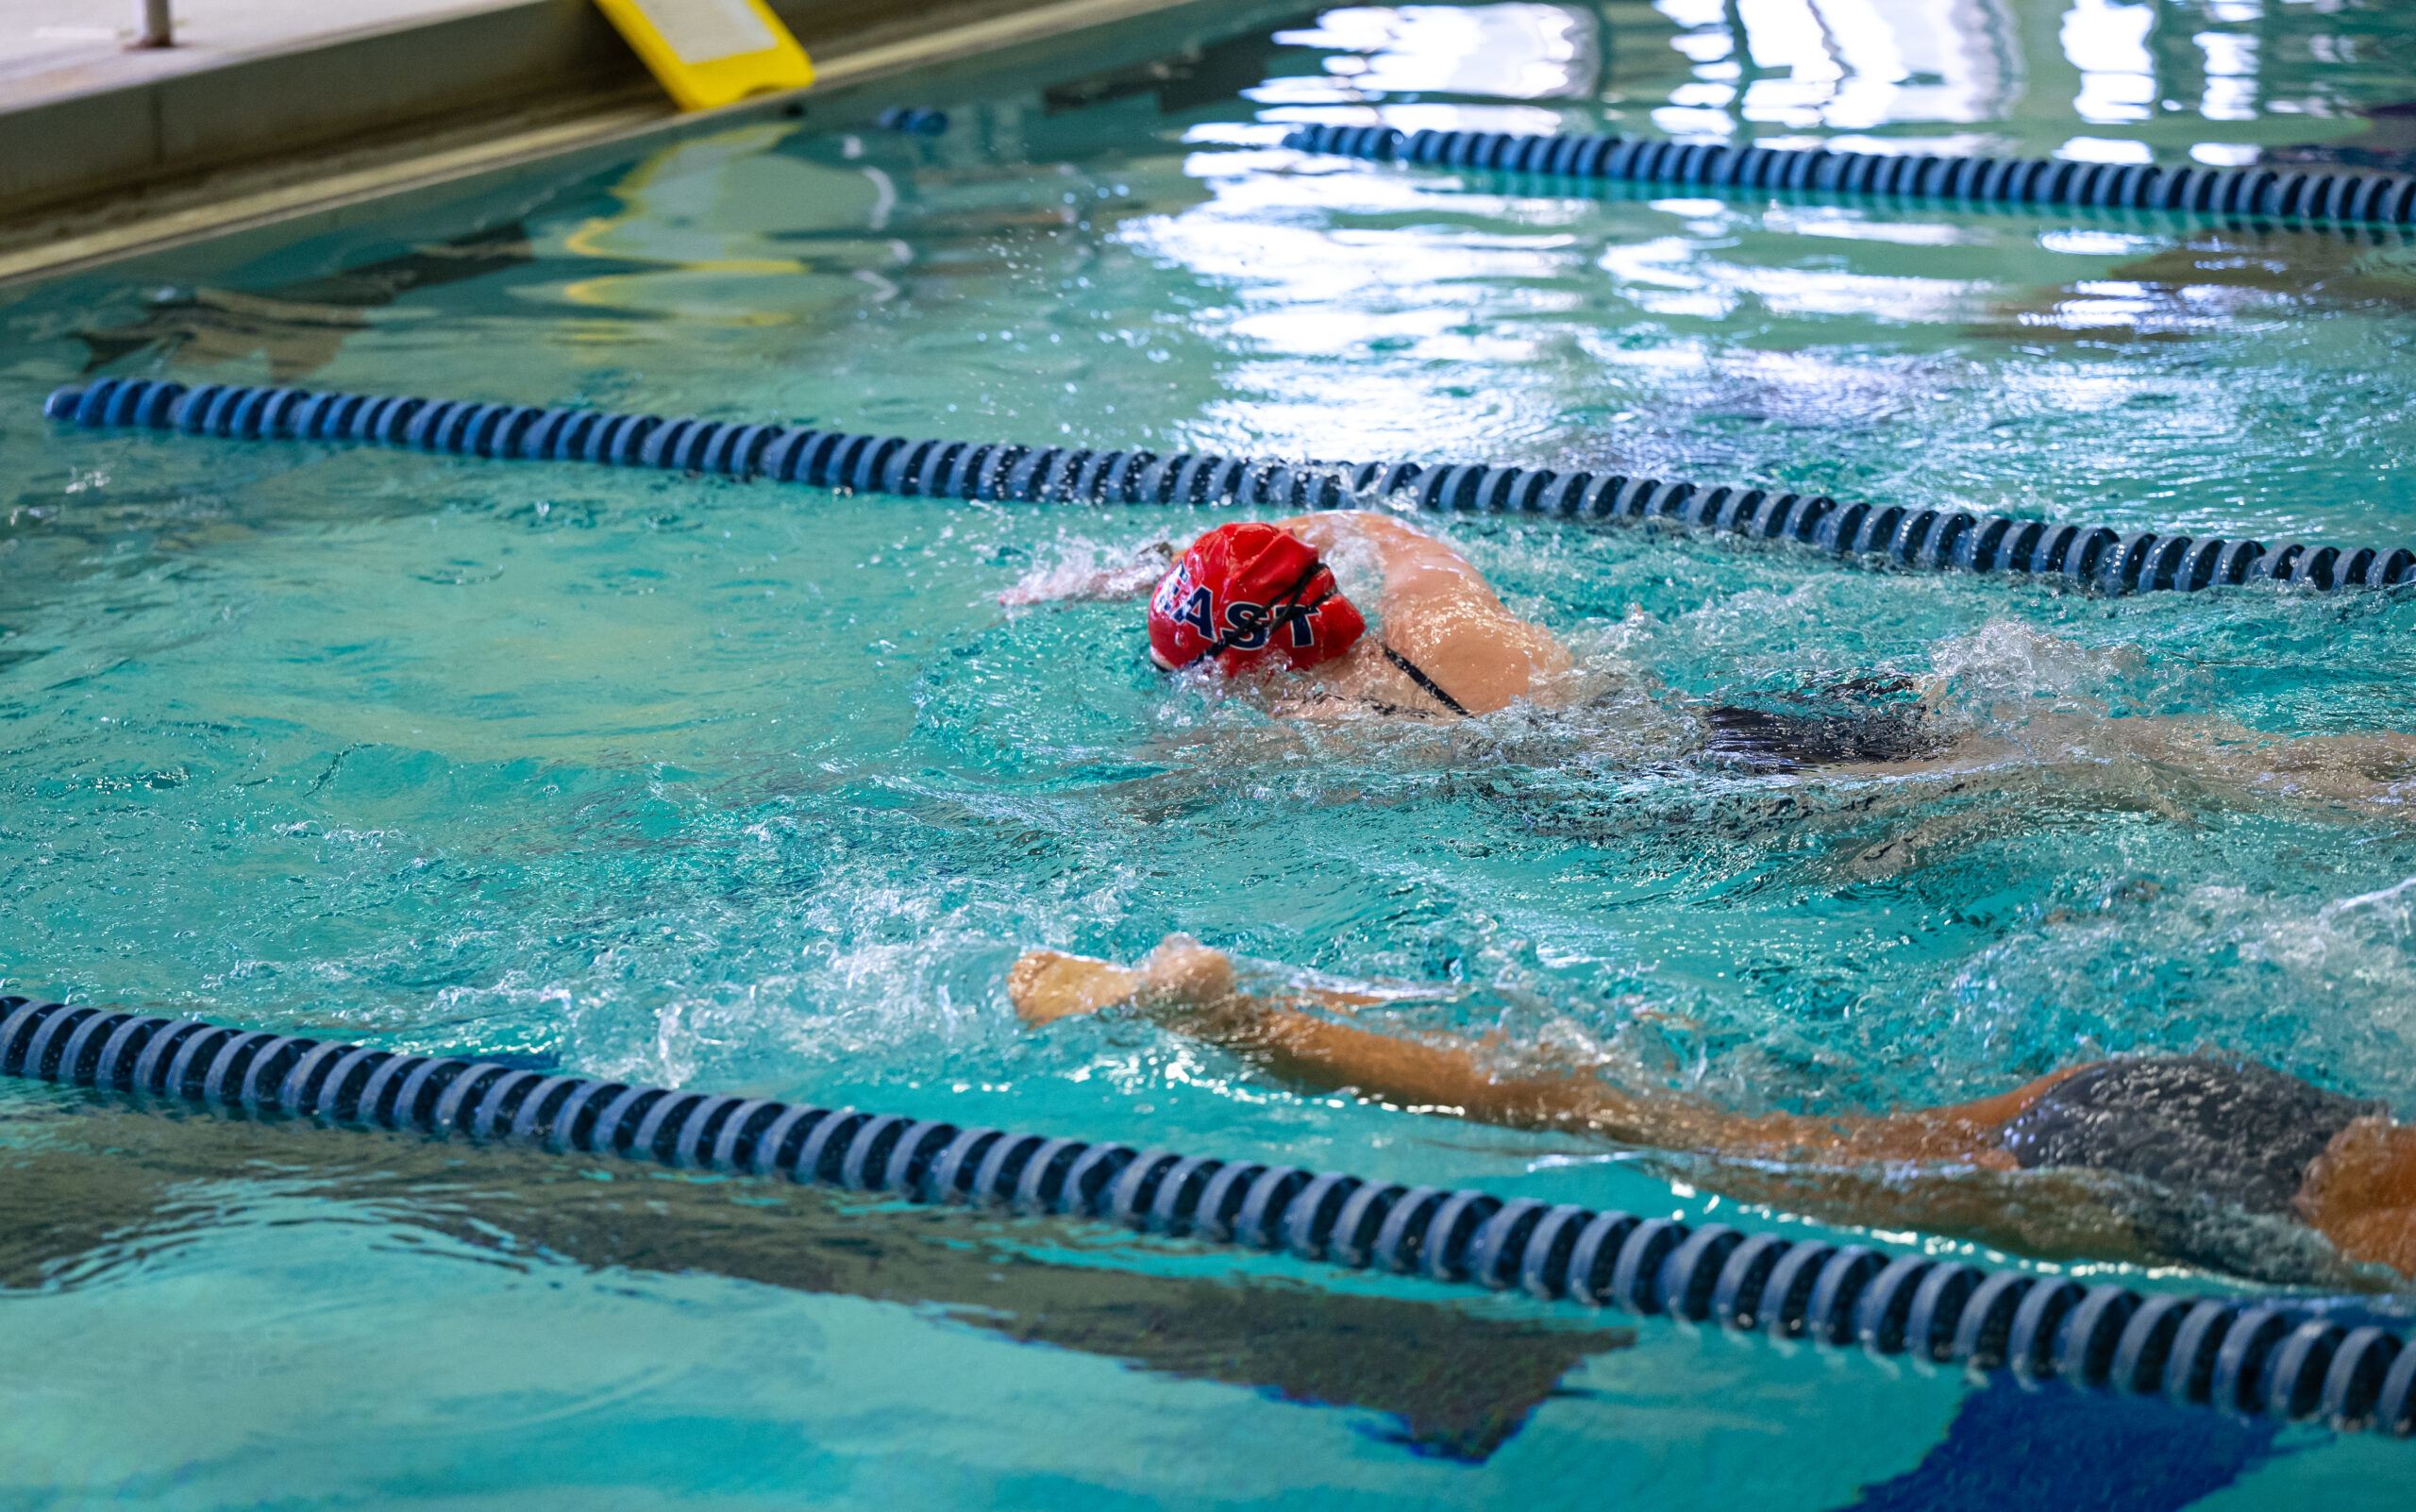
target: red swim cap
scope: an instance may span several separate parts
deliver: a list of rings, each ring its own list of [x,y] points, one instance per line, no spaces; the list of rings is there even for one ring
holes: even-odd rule
[[[1230,674],[1256,666],[1280,654],[1294,668],[1305,668],[1343,654],[1366,629],[1362,615],[1338,590],[1333,575],[1315,549],[1289,533],[1263,523],[1220,526],[1196,541],[1153,592],[1147,615],[1152,654],[1162,666],[1181,669],[1212,656]]]

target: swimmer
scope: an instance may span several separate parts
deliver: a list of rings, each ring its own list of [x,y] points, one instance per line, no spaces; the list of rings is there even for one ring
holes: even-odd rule
[[[1390,516],[1367,512],[1332,512],[1268,524],[1233,524],[1209,530],[1191,545],[1151,594],[1148,615],[1150,660],[1164,671],[1211,664],[1229,674],[1284,666],[1306,675],[1302,694],[1281,712],[1304,713],[1353,708],[1383,715],[1466,717],[1501,711],[1518,699],[1557,702],[1559,680],[1575,666],[1570,653],[1550,632],[1514,614],[1472,565],[1445,544]],[[1325,558],[1349,545],[1367,550],[1382,568],[1382,637],[1367,636],[1365,616],[1342,593]]]
[[[1507,1064],[1498,1047],[1450,1036],[1401,1037],[1350,1022],[1353,1013],[1401,997],[1312,986],[1262,995],[1243,990],[1230,956],[1173,934],[1136,967],[1049,950],[1027,951],[1009,972],[1009,998],[1027,1026],[1122,1006],[1136,1007],[1184,1033],[1232,1049],[1296,1085],[1515,1128],[1586,1134],[1630,1147],[1710,1158],[1722,1189],[1745,1199],[1790,1201],[1822,1190],[1849,1222],[1925,1228],[2105,1258],[2176,1261],[2255,1274],[2271,1232],[2242,1237],[2229,1211],[2300,1225],[2323,1236],[2339,1256],[2416,1277],[2416,1128],[2394,1123],[2381,1103],[2356,1100],[2253,1062],[2192,1056],[2117,1059],[2072,1067],[1983,1100],[1875,1116],[1740,1115],[1689,1096],[1623,1090],[1585,1067]],[[2049,1219],[2024,1212],[2022,1184],[2057,1171],[2113,1173],[2154,1198],[2114,1208],[2105,1189],[2081,1183],[2054,1190]]]
[[[1166,672],[1216,669],[1285,718],[1455,722],[1519,706],[1545,711],[1601,694],[1599,680],[1578,676],[1576,657],[1551,630],[1513,613],[1473,565],[1445,543],[1385,512],[1334,510],[1275,522],[1226,524],[1206,531],[1182,551],[1148,597],[1149,658]],[[2416,739],[2403,733],[2279,736],[2216,720],[2100,716],[2021,708],[1987,731],[1955,730],[1937,717],[1946,680],[1871,674],[1753,698],[1753,706],[1687,702],[1701,757],[1756,772],[1859,774],[1966,773],[2012,764],[2067,766],[2090,777],[2111,761],[2173,769],[2257,793],[2396,810],[2416,791]],[[1370,620],[1342,591],[1327,559],[1347,553],[1382,572]],[[1119,597],[1141,585],[1119,572],[1064,596]]]

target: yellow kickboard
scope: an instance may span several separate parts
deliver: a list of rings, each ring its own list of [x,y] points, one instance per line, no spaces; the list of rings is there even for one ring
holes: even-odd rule
[[[813,66],[804,51],[763,0],[595,0],[683,111],[723,106],[752,95],[804,88],[814,81]]]

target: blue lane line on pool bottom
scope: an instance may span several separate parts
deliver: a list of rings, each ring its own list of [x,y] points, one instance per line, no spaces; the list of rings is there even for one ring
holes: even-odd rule
[[[2025,1390],[2006,1374],[1963,1399],[1944,1436],[1911,1470],[1864,1487],[1856,1500],[1834,1512],[2178,1512],[2231,1485],[2271,1458],[2283,1423],[2273,1418],[2183,1416],[2146,1400]]]
[[[2312,1420],[2405,1436],[2416,1431],[2416,1349],[2357,1299],[2162,1295],[1761,1233],[1352,1176],[909,1117],[600,1081],[455,1058],[408,1055],[346,1044],[6,996],[0,999],[0,1074],[231,1109],[629,1159],[900,1197],[1107,1220],[1137,1229],[1586,1304],[1980,1369],[2009,1369],[2026,1382],[2134,1393],[2281,1420]]]
[[[1264,461],[1201,454],[981,444],[585,410],[241,386],[106,378],[49,395],[44,416],[90,428],[131,427],[243,440],[357,441],[480,458],[565,461],[755,478],[902,496],[1050,503],[1267,506],[1306,509],[1411,504],[1425,511],[1539,515],[1625,523],[1808,547],[1836,559],[1921,570],[2022,573],[2108,595],[2265,582],[2304,584],[2323,593],[2416,582],[2416,550],[2208,538],[1941,510],[1874,505],[1769,489],[1492,464]]]
[[[1619,136],[1531,135],[1497,132],[1420,130],[1413,134],[1384,126],[1306,126],[1288,133],[1282,144],[1288,149],[1383,161],[1718,189],[1866,194],[1962,204],[2026,208],[2079,207],[2144,210],[2304,221],[2401,225],[2416,222],[2416,176],[2262,167],[2228,168],[1904,154],[1879,154],[1677,143]]]

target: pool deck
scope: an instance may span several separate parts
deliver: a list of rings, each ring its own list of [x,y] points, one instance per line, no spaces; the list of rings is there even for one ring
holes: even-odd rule
[[[253,54],[319,44],[345,36],[421,24],[448,16],[512,8],[518,0],[344,0],[304,6],[290,0],[173,0],[174,46],[153,49],[134,47],[133,0],[0,0],[0,109],[13,110],[42,101],[207,71]]]
[[[47,277],[129,255],[519,164],[578,147],[608,145],[685,124],[588,0],[174,0],[177,46],[131,48],[133,0],[0,0],[0,287]],[[1183,0],[773,0],[814,59],[818,77],[805,103],[928,65],[989,57],[1006,48],[1184,4]],[[709,113],[749,118],[788,103],[767,97]]]

